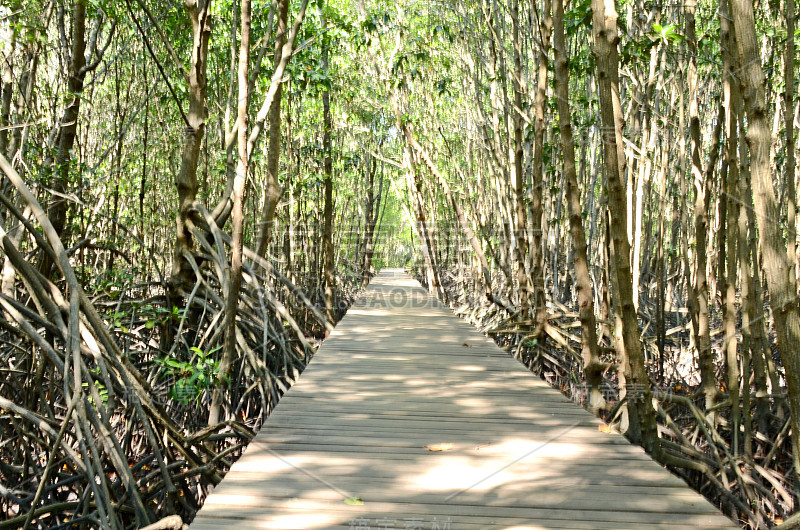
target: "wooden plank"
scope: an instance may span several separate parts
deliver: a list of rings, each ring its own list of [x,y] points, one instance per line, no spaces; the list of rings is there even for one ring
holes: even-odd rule
[[[449,414],[466,414],[489,417],[494,416],[504,419],[511,417],[531,419],[541,419],[545,413],[539,405],[547,407],[547,413],[556,409],[575,410],[574,403],[562,396],[549,394],[545,399],[537,396],[534,406],[516,401],[499,402],[486,396],[470,396],[453,401],[432,397],[422,400],[374,399],[367,401],[353,399],[353,396],[334,394],[324,397],[309,393],[292,394],[293,401],[302,401],[302,405],[311,410],[325,410],[332,408],[345,412],[369,410],[373,412],[385,411],[400,414],[405,412],[422,411]],[[580,412],[600,423],[594,416],[581,411]]]
[[[572,444],[577,442],[594,446],[621,446],[616,451],[626,454],[644,454],[640,448],[633,447],[620,437],[607,435],[603,436],[596,436],[593,430],[577,430],[561,435],[558,429],[533,429],[523,432],[515,431],[512,426],[498,429],[491,426],[480,425],[470,432],[466,425],[437,428],[434,424],[429,427],[409,427],[399,424],[405,434],[401,437],[397,436],[398,428],[386,427],[372,427],[366,424],[350,428],[343,428],[333,423],[318,426],[308,422],[292,424],[288,422],[278,425],[274,425],[269,429],[264,429],[255,440],[267,443],[277,443],[288,436],[303,437],[307,444],[319,437],[331,438],[356,438],[373,440],[372,444],[383,439],[390,440],[394,439],[396,444],[411,445],[421,441],[429,444],[430,440],[478,446],[510,446],[512,443],[521,448],[527,444],[542,443],[563,443]],[[354,440],[353,445],[358,445]]]
[[[641,530],[642,525],[637,523],[590,521],[540,520],[534,523],[529,518],[503,518],[500,523],[496,518],[476,516],[470,516],[454,518],[427,518],[422,515],[410,513],[398,518],[372,517],[352,518],[339,525],[335,523],[325,523],[324,528],[347,530],[352,530],[360,525],[367,529],[403,529],[413,525],[423,529],[437,528],[437,530],[452,529],[471,529],[482,530],[511,525],[516,530],[537,530],[544,529],[573,530],[598,529]],[[193,523],[192,528],[199,530],[215,530],[221,526],[231,526],[244,530],[262,530],[266,527],[259,520],[206,518],[201,516]],[[280,528],[287,530],[302,530],[315,527],[301,511],[293,521],[288,515],[280,522]],[[676,526],[670,523],[664,524],[647,524],[649,530],[674,530]],[[719,526],[709,526],[706,528],[719,528]]]
[[[692,504],[691,490],[671,489],[668,493],[648,494],[627,488],[608,493],[595,486],[551,486],[546,491],[542,488],[532,489],[522,486],[495,489],[491,496],[480,490],[470,490],[451,499],[448,493],[421,493],[415,490],[413,485],[393,485],[386,482],[375,484],[370,489],[365,482],[359,487],[347,490],[335,489],[319,484],[302,481],[284,481],[279,484],[264,481],[241,484],[232,482],[216,490],[217,495],[208,505],[215,503],[224,507],[235,499],[240,505],[257,507],[265,503],[265,499],[296,499],[345,504],[345,499],[357,496],[366,504],[400,502],[404,504],[427,505],[447,505],[450,513],[475,515],[483,512],[501,514],[503,509],[512,506],[523,506],[527,509],[552,510],[569,510],[581,512],[601,511],[595,520],[617,520],[609,512],[635,512],[647,514],[668,513],[674,515],[717,515],[716,511],[706,504]],[[677,503],[683,507],[683,512],[674,512]],[[500,512],[494,512],[492,508],[500,508]],[[596,510],[602,504],[603,510]]]
[[[320,477],[340,477],[355,476],[365,478],[387,478],[397,481],[425,475],[431,471],[432,461],[414,455],[361,453],[357,455],[324,454],[296,451],[289,453],[270,452],[267,448],[252,444],[246,453],[234,466],[232,474],[256,477],[272,474],[279,474],[284,478],[308,472]],[[519,473],[536,472],[536,480],[530,485],[547,484],[551,481],[566,484],[606,484],[610,481],[615,484],[656,484],[660,487],[673,487],[686,488],[686,484],[679,478],[666,472],[654,462],[649,465],[625,466],[625,462],[614,458],[600,459],[584,457],[580,459],[518,462],[514,467]],[[448,473],[447,468],[439,467],[439,472]],[[576,472],[580,466],[580,473]]]
[[[371,502],[362,506],[349,506],[340,501],[327,501],[308,499],[284,499],[245,495],[228,497],[221,494],[215,500],[220,500],[219,504],[208,504],[211,509],[201,513],[203,517],[259,519],[266,523],[278,520],[285,511],[304,511],[310,520],[322,514],[330,518],[325,526],[316,526],[309,524],[306,528],[328,528],[331,523],[345,524],[356,518],[368,518],[394,516],[407,518],[409,513],[419,514],[429,520],[436,516],[440,521],[448,517],[455,519],[461,516],[483,515],[493,518],[496,525],[489,528],[504,528],[508,518],[525,519],[532,522],[552,520],[571,521],[637,523],[642,528],[648,528],[650,524],[672,523],[674,528],[738,528],[720,514],[661,513],[633,511],[615,511],[595,509],[590,510],[524,507],[466,506],[447,504],[432,504],[393,502]],[[283,528],[279,526],[264,526],[268,528]]]
[[[282,400],[223,481],[209,497],[193,523],[193,528],[439,528],[670,528],[681,527],[736,528],[715,507],[619,435],[599,432],[600,421],[534,376],[489,340],[455,317],[401,271],[383,271],[315,355],[309,367]],[[364,505],[348,505],[344,500],[358,495]],[[448,442],[443,451],[429,451],[429,447]]]
[[[265,447],[282,454],[287,454],[293,451],[303,451],[308,454],[313,455],[333,454],[342,456],[374,454],[379,455],[386,460],[395,456],[406,455],[413,459],[418,455],[422,447],[393,447],[364,444],[360,445],[314,444],[290,443],[264,443]],[[622,461],[624,465],[630,465],[623,461],[628,461],[635,465],[639,462],[649,462],[646,454],[626,453],[621,452],[610,454],[601,448],[584,444],[547,444],[543,442],[524,446],[526,451],[536,451],[535,458],[529,459],[537,461],[537,465],[547,465],[546,459],[553,458],[566,454],[572,455],[575,462],[588,458],[594,459],[601,458],[614,459]],[[507,445],[497,444],[489,444],[487,448],[499,447],[503,454],[497,458],[485,458],[491,465],[502,467],[514,462],[516,455],[522,456],[526,452],[514,453]],[[431,437],[429,443],[448,442],[440,437]],[[467,466],[467,461],[472,459],[463,458],[461,463]],[[261,443],[254,439],[253,444]],[[459,452],[453,455],[459,457]],[[460,456],[466,456],[461,452]]]
[[[498,389],[490,391],[486,390],[478,392],[467,388],[453,389],[447,387],[447,382],[443,381],[439,386],[433,388],[422,386],[412,387],[396,392],[392,395],[399,401],[429,400],[434,402],[446,399],[455,400],[469,399],[478,397],[496,399],[498,400],[497,407],[502,407],[502,403],[518,403],[523,402],[533,407],[537,405],[543,408],[543,414],[555,398],[545,399],[551,396],[561,396],[555,391],[547,396],[538,396],[534,392],[510,391],[505,393]],[[360,401],[365,402],[385,398],[386,394],[377,389],[371,390],[355,390],[357,385],[332,385],[328,387],[316,389],[298,388],[295,393],[319,397],[325,399],[333,399],[347,392],[351,401]],[[569,400],[561,395],[562,402],[569,404]],[[459,385],[456,381],[453,386]]]
[[[531,417],[513,418],[502,418],[499,414],[487,415],[480,415],[476,412],[470,411],[475,419],[469,424],[488,424],[476,426],[476,433],[489,428],[498,433],[518,434],[533,433],[555,433],[557,429],[563,428],[562,418],[536,418],[533,425]],[[457,421],[453,424],[452,415],[444,416],[442,411],[392,411],[380,410],[368,405],[359,408],[358,412],[368,413],[372,418],[380,419],[433,421],[441,424],[434,431],[456,430],[461,432],[465,431],[465,424]],[[398,424],[378,425],[371,423],[364,425],[354,424],[346,425],[337,422],[321,423],[317,421],[298,421],[299,419],[287,414],[283,422],[277,419],[269,424],[273,428],[296,428],[307,425],[313,429],[324,430],[337,429],[341,431],[351,432],[362,429],[368,432],[379,432],[383,430],[396,433]],[[584,436],[604,440],[608,439],[623,444],[627,443],[624,439],[614,436],[597,436],[596,432],[603,430],[601,422],[594,418],[586,418],[578,416],[574,424],[590,428],[568,433],[564,436]],[[333,407],[315,408],[308,407],[309,412],[321,412],[324,419],[335,415],[340,418],[347,411]],[[410,432],[417,430],[431,432],[431,425],[411,425],[407,423],[402,426]],[[315,419],[320,416],[311,415],[308,419]]]
[[[585,426],[592,418],[577,417],[575,421],[567,425],[562,423],[564,417],[557,417],[550,421],[533,425],[528,420],[507,421],[490,418],[468,422],[447,417],[416,418],[399,416],[395,418],[372,416],[359,418],[354,414],[309,414],[304,417],[282,417],[269,425],[293,427],[304,425],[312,426],[338,426],[343,431],[354,429],[369,429],[376,427],[393,429],[397,432],[406,429],[419,429],[431,432],[469,432],[469,431],[492,434],[514,433],[530,435],[537,433],[544,435],[562,436],[567,437],[568,433],[576,437],[576,427]],[[598,429],[592,429],[591,435],[601,438],[611,438],[613,434],[597,435]],[[504,429],[504,426],[514,425],[516,430]]]
[[[557,475],[550,472],[545,476],[540,476],[533,485],[520,482],[516,485],[529,491],[554,488],[595,488],[605,494],[622,496],[634,494],[649,495],[669,495],[685,497],[692,501],[693,492],[685,487],[685,483],[676,477],[674,482],[654,485],[652,478],[654,474],[631,477],[627,475],[595,474],[577,476],[573,474]],[[384,488],[390,480],[399,481],[399,486],[407,489],[412,495],[421,491],[410,486],[413,478],[401,475],[402,470],[398,467],[390,474],[352,474],[330,473],[320,475],[340,489],[346,492],[373,491],[379,488]],[[239,471],[226,477],[223,486],[219,486],[216,491],[233,484],[244,485],[251,484],[254,488],[271,479],[268,474]],[[305,476],[284,476],[283,485],[300,484]]]
[[[395,391],[390,399],[378,389],[366,390],[357,390],[359,385],[353,385],[347,393],[339,392],[340,388],[332,383],[328,385],[314,385],[313,389],[305,385],[302,389],[295,385],[292,396],[293,400],[314,400],[339,403],[367,403],[377,405],[387,405],[396,404],[398,408],[414,404],[436,407],[436,410],[458,409],[462,413],[468,410],[487,409],[502,411],[506,407],[517,409],[522,406],[538,417],[548,414],[552,407],[567,410],[573,410],[577,415],[592,416],[585,411],[576,407],[572,401],[559,393],[550,391],[530,390],[519,395],[490,392],[476,392],[470,389],[451,390],[446,382],[442,382],[436,387],[413,385],[420,388],[415,389],[410,385],[406,392]],[[410,397],[404,394],[417,390],[425,394],[424,398]]]

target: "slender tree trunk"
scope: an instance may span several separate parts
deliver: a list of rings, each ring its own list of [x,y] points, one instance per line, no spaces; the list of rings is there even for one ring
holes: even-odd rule
[[[682,87],[679,93],[678,118],[678,129],[680,137],[678,157],[679,181],[679,190],[676,207],[676,217],[673,221],[673,239],[679,237],[680,251],[675,265],[682,280],[682,286],[684,293],[690,321],[693,331],[697,330],[695,315],[696,304],[691,276],[692,267],[690,263],[689,248],[689,235],[690,225],[688,207],[689,185],[690,179],[685,178],[687,166],[686,148],[687,144],[686,131],[685,93]],[[697,336],[694,332],[692,336],[695,347],[697,347]],[[679,87],[684,80],[680,79]],[[686,197],[686,201],[679,200]]]
[[[377,215],[375,215],[375,204],[376,200],[374,192],[374,179],[377,166],[377,160],[370,157],[367,161],[366,168],[367,183],[365,207],[364,248],[361,266],[362,276],[361,287],[366,287],[369,282],[372,253],[374,251],[372,238]],[[377,200],[380,201],[380,193]]]
[[[139,216],[138,236],[143,240],[145,239],[144,228],[144,203],[146,192],[147,180],[147,176],[149,129],[149,117],[150,89],[147,63],[145,62],[143,66],[144,70],[144,81],[146,89],[145,98],[142,151],[142,169],[138,194]]]
[[[189,110],[186,116],[188,123],[186,127],[180,169],[176,176],[175,183],[178,193],[178,215],[176,221],[176,238],[170,282],[172,303],[176,303],[182,292],[192,288],[194,284],[194,271],[184,256],[184,252],[192,252],[194,245],[191,230],[195,223],[192,211],[198,191],[197,171],[206,123],[206,96],[208,45],[211,32],[211,19],[210,0],[187,0],[185,4],[192,24],[193,33],[191,63],[188,84]]]
[[[294,201],[294,184],[290,181],[287,186],[286,192],[288,196],[284,209],[284,217],[286,225],[284,235],[284,256],[286,260],[286,274],[292,283],[296,283],[296,269],[295,258],[296,236],[295,231],[297,226],[296,219],[297,208]],[[292,114],[292,103],[291,90],[287,96],[287,119],[286,123],[287,133],[287,137],[291,138],[293,133]],[[293,147],[291,142],[288,143],[286,153],[287,163],[290,168],[292,167],[292,160],[296,158],[294,152]],[[251,75],[251,87],[253,86]]]
[[[544,7],[540,17],[539,34],[540,38],[537,77],[537,86],[534,101],[534,158],[532,167],[531,220],[533,227],[533,235],[531,247],[531,258],[533,281],[533,300],[536,313],[535,318],[534,336],[539,336],[543,330],[547,317],[547,312],[544,282],[544,266],[542,222],[544,210],[543,205],[544,137],[546,126],[545,119],[548,60],[552,22],[551,15],[550,0],[544,0]]]
[[[749,175],[747,171],[740,171],[739,196],[742,201],[742,206],[739,211],[738,228],[738,244],[740,259],[742,314],[742,364],[747,367],[746,358],[751,362],[755,391],[756,411],[755,416],[757,427],[761,433],[769,433],[770,408],[769,391],[767,383],[767,366],[762,349],[763,310],[758,310],[763,306],[758,286],[760,282],[759,274],[754,274],[754,269],[760,271],[754,250],[755,227],[749,215],[752,209],[752,204]],[[733,115],[734,123],[738,123],[738,112]],[[744,351],[747,345],[749,352]],[[745,386],[749,386],[746,379]]]
[[[17,151],[24,151],[23,130],[27,131],[29,127],[24,112],[26,105],[30,111],[37,70],[40,55],[35,44],[39,42],[37,31],[28,27],[25,34],[25,43],[23,44],[22,63],[28,66],[24,69],[17,82],[17,93],[14,99],[14,116],[17,127],[14,129],[5,151],[0,151],[4,155],[13,163]],[[16,298],[16,271],[9,257],[5,256],[3,261],[2,273],[0,279],[0,292],[11,298]],[[9,229],[9,236],[15,248],[19,248],[20,243],[26,232],[20,224]],[[12,57],[6,57],[7,63],[4,67],[4,76],[11,73],[10,69]],[[11,96],[13,89],[13,82],[11,87],[3,86],[3,99],[7,95]],[[30,217],[30,208],[26,207],[23,216]],[[25,165],[21,165],[19,169],[20,174],[24,176]],[[9,116],[7,123],[11,124],[11,117]]]
[[[410,146],[406,146],[404,156],[411,199],[414,207],[416,220],[415,225],[419,238],[427,275],[428,290],[436,294],[439,298],[444,299],[444,294],[439,277],[439,272],[436,260],[436,253],[433,240],[430,235],[427,217],[425,211],[425,207],[421,191],[422,183],[417,175],[415,164]]]
[[[513,82],[514,102],[514,108],[509,111],[514,117],[513,154],[511,158],[513,162],[513,182],[515,202],[515,223],[514,228],[518,289],[518,303],[517,307],[519,318],[524,321],[529,319],[530,305],[530,284],[526,262],[528,251],[527,239],[526,198],[527,192],[524,171],[523,128],[523,119],[522,114],[524,89],[521,56],[520,23],[519,0],[513,0],[511,6],[514,76]]]
[[[25,42],[22,55],[22,63],[28,65],[19,77],[17,96],[15,100],[13,113],[17,126],[12,132],[7,151],[7,158],[13,163],[19,152],[19,159],[24,158],[31,124],[26,118],[24,109],[33,110],[34,92],[41,53],[40,46],[39,29],[28,27],[25,33]],[[54,7],[51,6],[46,16],[48,22]]]
[[[690,148],[691,172],[695,188],[695,280],[692,289],[693,324],[701,374],[701,391],[705,397],[705,405],[708,409],[714,404],[717,395],[716,380],[714,370],[714,356],[710,341],[707,269],[707,257],[706,253],[708,224],[707,215],[708,195],[710,191],[710,183],[705,180],[701,159],[700,121],[698,109],[697,92],[697,42],[695,26],[695,18],[696,0],[687,0],[685,7],[685,28],[689,60],[688,77]],[[716,145],[712,145],[712,150],[716,150]]]
[[[10,116],[11,104],[14,91],[14,79],[13,66],[17,37],[19,29],[18,22],[18,15],[11,15],[10,32],[12,33],[6,43],[2,68],[2,79],[0,83],[0,153],[6,154],[8,147]],[[15,1],[11,8],[12,13],[21,12],[21,6]]]
[[[590,389],[589,408],[595,412],[601,408],[604,402],[601,390],[603,379],[602,375],[605,365],[600,361],[597,346],[597,332],[594,308],[592,286],[587,254],[587,247],[584,229],[579,185],[577,179],[569,97],[569,68],[564,27],[564,0],[553,0],[554,16],[555,83],[561,145],[563,156],[563,168],[567,189],[570,231],[573,246],[576,290],[581,326],[581,351],[585,376]]]
[[[242,282],[244,217],[243,212],[244,196],[248,171],[248,107],[249,103],[248,82],[248,73],[250,50],[251,18],[251,0],[240,0],[241,15],[240,19],[241,29],[238,74],[238,159],[233,189],[232,232],[230,276],[229,289],[226,295],[225,319],[223,324],[225,331],[223,353],[220,361],[217,380],[212,395],[208,424],[213,425],[222,421],[222,406],[225,391],[228,387],[233,364],[236,359],[237,332],[236,319]]]
[[[367,163],[367,193],[366,216],[364,223],[364,258],[361,267],[361,286],[366,287],[369,282],[369,272],[372,267],[372,256],[375,251],[375,245],[374,241],[375,233],[375,227],[377,223],[381,205],[381,197],[383,194],[383,171],[381,171],[381,178],[378,187],[378,196],[375,198],[375,172],[378,166],[378,160],[373,160]]]
[[[331,140],[332,122],[330,106],[330,92],[327,85],[322,92],[323,114],[324,186],[323,237],[323,252],[324,256],[323,263],[324,297],[326,317],[329,321],[334,322],[335,310],[334,306],[335,296],[334,254],[333,237],[333,195],[332,172],[332,149]],[[321,55],[322,67],[325,72],[329,72],[328,55],[328,47],[324,14],[322,14],[322,6],[320,12],[322,20],[322,51]]]
[[[728,393],[731,404],[732,453],[737,456],[741,450],[739,430],[741,415],[739,402],[740,388],[739,356],[737,350],[736,324],[737,320],[736,297],[736,280],[738,259],[737,242],[739,207],[739,194],[738,186],[739,178],[737,148],[736,123],[732,122],[730,130],[731,134],[727,143],[726,154],[727,176],[724,171],[721,175],[727,178],[722,183],[725,191],[726,213],[725,224],[721,224],[720,231],[726,230],[725,248],[720,248],[720,253],[726,257],[726,268],[719,271],[726,273],[720,279],[724,281],[724,287],[721,294],[723,302],[723,350],[726,358],[728,379],[727,378]],[[749,379],[743,383],[749,388]]]
[[[787,255],[789,263],[794,264],[786,273],[794,275],[796,283],[797,277],[797,264],[796,241],[797,236],[796,223],[796,212],[797,204],[795,176],[796,169],[795,154],[795,134],[793,121],[795,88],[794,80],[795,60],[795,6],[795,0],[784,0],[787,36],[784,52],[784,80],[785,84],[783,96],[784,102],[784,126],[785,158],[783,175],[785,186],[787,209]]]
[[[116,245],[119,221],[119,211],[120,183],[123,179],[122,174],[122,160],[125,132],[122,128],[126,118],[126,111],[122,111],[120,76],[120,64],[118,60],[115,65],[115,113],[116,129],[115,133],[116,139],[115,174],[113,195],[112,216],[112,223],[110,239],[112,245]],[[107,266],[108,272],[113,273],[115,262],[116,252],[109,252]],[[126,96],[126,110],[127,108],[127,102],[130,92],[130,85],[128,85],[128,90]]]
[[[654,46],[650,52],[650,59],[647,82],[644,90],[641,111],[636,113],[643,115],[640,119],[642,134],[640,148],[641,158],[635,171],[638,175],[635,185],[635,204],[633,228],[633,250],[631,260],[632,264],[634,304],[638,314],[640,293],[642,233],[644,210],[644,194],[645,186],[649,186],[649,181],[652,164],[651,158],[648,153],[654,150],[654,142],[657,130],[656,124],[652,118],[652,106],[658,107],[658,95],[655,104],[650,104],[656,79],[656,69],[658,65],[660,46]]]
[[[625,359],[626,367],[626,395],[628,404],[629,426],[627,433],[631,440],[642,445],[649,453],[656,454],[659,448],[654,411],[652,405],[649,379],[645,370],[636,312],[633,303],[632,280],[630,261],[630,245],[627,235],[627,220],[624,185],[623,119],[619,93],[617,12],[613,1],[592,0],[594,47],[597,71],[604,157],[604,168],[607,182],[613,255],[612,273],[619,303],[615,305],[616,318],[622,336],[617,336],[617,347],[620,358]]]
[[[772,176],[769,162],[771,143],[768,112],[766,104],[766,90],[755,26],[752,1],[748,0],[730,0],[739,57],[739,76],[742,86],[748,126],[745,138],[749,146],[751,176],[754,188],[754,201],[759,232],[759,242],[764,257],[763,264],[766,274],[778,345],[783,361],[792,421],[792,459],[796,480],[800,469],[800,357],[797,349],[800,344],[800,318],[795,276],[795,263],[789,260],[780,225],[776,220],[780,218],[772,180]]]
[[[82,0],[75,0],[73,4],[72,23],[72,43],[68,74],[67,91],[70,98],[63,115],[56,140],[57,148],[52,185],[54,193],[48,209],[48,215],[58,236],[62,237],[66,227],[68,204],[64,196],[69,188],[69,178],[72,159],[72,149],[75,143],[80,109],[81,95],[83,91],[86,72],[84,68],[86,64],[85,60],[86,42],[85,32],[86,26],[86,7]],[[43,275],[49,276],[53,263],[49,256],[43,254],[39,269]]]
[[[662,140],[662,158],[657,187],[660,194],[658,201],[658,220],[656,252],[657,304],[657,312],[656,337],[659,354],[659,381],[662,385],[665,381],[666,311],[666,288],[667,266],[664,248],[665,244],[665,228],[668,192],[666,181],[666,176],[668,169],[673,136],[673,130],[668,130],[666,141]]]
[[[746,231],[746,217],[741,218],[739,207],[741,200],[739,193],[738,120],[740,101],[738,86],[734,83],[731,70],[735,41],[730,27],[727,0],[720,0],[720,33],[723,62],[723,114],[726,141],[724,149],[723,169],[720,180],[724,194],[724,214],[720,204],[720,263],[718,268],[724,285],[721,295],[723,302],[723,350],[726,359],[728,378],[727,383],[731,404],[731,414],[732,452],[737,456],[741,448],[739,432],[741,413],[739,405],[740,383],[739,362],[740,358],[746,374],[748,370],[749,349],[749,315],[742,311],[742,354],[737,356],[736,319],[736,286],[737,264],[742,253],[738,248],[741,243],[740,230]],[[748,277],[742,277],[742,303],[750,303],[744,296],[749,293]],[[749,400],[749,377],[741,381]],[[749,405],[744,414],[749,427]],[[741,266],[749,268],[749,258],[747,263],[742,262]],[[745,219],[745,226],[740,225]],[[727,271],[725,262],[727,256]]]
[[[763,277],[762,261],[758,246],[757,223],[753,209],[753,193],[749,168],[746,142],[740,142],[740,171],[742,184],[740,188],[743,200],[748,207],[742,209],[747,211],[748,225],[750,229],[750,235],[747,240],[749,244],[749,257],[753,270],[751,277],[751,284],[753,296],[752,311],[751,317],[754,349],[752,350],[754,371],[754,376],[757,386],[762,373],[766,385],[767,379],[773,392],[777,392],[780,387],[780,382],[773,359],[769,339],[769,333],[767,328],[768,316],[764,310]],[[742,111],[738,119],[739,131],[745,131]],[[765,400],[770,397],[765,393]]]
[[[273,226],[275,210],[284,190],[279,178],[279,166],[281,150],[281,122],[282,84],[279,80],[279,85],[270,105],[268,117],[269,123],[269,140],[266,166],[267,170],[264,207],[259,231],[256,244],[256,254],[260,257],[265,257],[270,240]],[[282,59],[283,46],[287,41],[289,0],[277,0],[278,22],[276,32],[277,36],[276,40],[273,63],[276,70]]]

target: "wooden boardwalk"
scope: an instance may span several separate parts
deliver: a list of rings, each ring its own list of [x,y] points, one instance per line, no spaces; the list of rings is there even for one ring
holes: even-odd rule
[[[241,457],[210,496],[191,526],[196,530],[226,527],[288,529],[340,528],[365,529],[616,528],[737,528],[714,506],[619,435],[599,432],[600,421],[547,385],[440,304],[401,270],[382,271],[318,351],[305,372],[282,400]]]

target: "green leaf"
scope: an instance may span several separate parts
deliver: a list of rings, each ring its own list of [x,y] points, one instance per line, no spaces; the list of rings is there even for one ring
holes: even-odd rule
[[[657,33],[661,39],[668,43],[683,40],[685,40],[685,37],[677,31],[677,26],[673,24],[665,25],[663,26],[659,24],[653,24],[652,27],[653,32]]]
[[[353,497],[349,497],[344,500],[345,504],[355,506],[359,506],[364,505],[364,502],[360,497],[356,496],[351,496]]]
[[[176,382],[172,388],[172,394],[174,398],[184,404],[186,404],[198,395],[197,388],[189,383],[184,379],[181,379]]]

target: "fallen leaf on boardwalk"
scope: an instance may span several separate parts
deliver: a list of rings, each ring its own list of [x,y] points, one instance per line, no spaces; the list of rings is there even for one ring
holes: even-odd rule
[[[598,430],[603,433],[610,433],[612,432],[610,426],[605,424],[600,424],[602,425],[598,425]]]
[[[428,450],[433,452],[437,452],[448,451],[452,449],[454,445],[453,443],[441,443],[437,444],[433,444],[424,446]]]
[[[347,498],[344,500],[345,504],[350,505],[357,506],[364,505],[364,501],[359,497],[357,496],[354,496]]]
[[[461,345],[464,347],[472,347],[471,345],[465,342]]]

